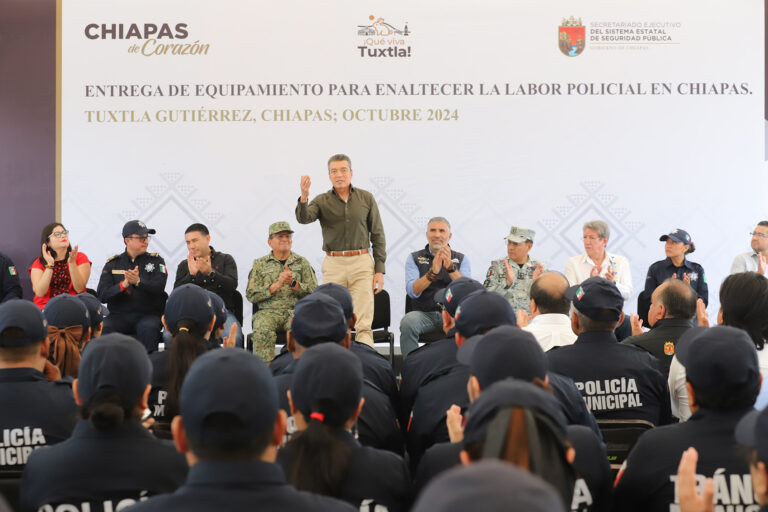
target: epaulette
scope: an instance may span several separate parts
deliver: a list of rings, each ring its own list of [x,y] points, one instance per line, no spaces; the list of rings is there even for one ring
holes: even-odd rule
[[[159,253],[147,253],[148,256],[153,257],[159,257]]]
[[[106,260],[108,262],[109,262],[119,257],[121,255],[117,254],[115,255],[114,255]]]

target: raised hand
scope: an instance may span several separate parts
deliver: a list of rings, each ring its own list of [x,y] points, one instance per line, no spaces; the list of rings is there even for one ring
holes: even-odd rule
[[[699,298],[696,303],[696,314],[698,325],[704,327],[709,327],[710,325],[708,317],[708,314],[706,310],[706,306],[704,303],[703,299]]]
[[[78,254],[78,250],[79,246],[75,244],[75,247],[71,250],[69,255],[68,262],[72,264],[76,264],[76,262]]]
[[[301,202],[306,202],[309,196],[310,187],[311,183],[311,179],[309,175],[302,175],[300,179],[301,198]]]
[[[507,286],[509,286],[513,284],[515,277],[516,273],[515,271],[510,264],[507,258],[504,260],[505,268],[506,280]]]
[[[54,265],[55,261],[53,256],[48,252],[48,249],[47,244],[44,243],[42,246],[42,254],[45,261],[47,265]]]

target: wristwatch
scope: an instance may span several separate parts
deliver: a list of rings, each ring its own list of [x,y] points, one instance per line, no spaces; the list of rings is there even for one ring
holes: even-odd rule
[[[296,279],[293,279],[290,285],[291,288],[295,288],[298,283]]]

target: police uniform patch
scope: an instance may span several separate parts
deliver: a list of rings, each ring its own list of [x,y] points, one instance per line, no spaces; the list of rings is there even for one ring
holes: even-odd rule
[[[8,269],[10,275],[12,276],[16,276],[17,274],[17,270],[15,266],[9,266]]]
[[[166,268],[167,267],[163,264],[160,264],[159,267],[160,267],[160,271],[164,274],[167,273]]]
[[[666,341],[668,342],[665,342],[663,347],[665,355],[670,356],[674,355],[675,349],[674,343],[670,341]]]
[[[689,275],[691,281],[694,281],[698,279],[698,273],[696,272],[691,272]]]
[[[150,262],[146,264],[145,269],[148,272],[153,272],[155,268],[154,264]]]
[[[447,303],[450,303],[452,298],[452,293],[450,289],[448,289],[445,294],[445,299]]]
[[[576,296],[577,300],[581,300],[581,299],[584,295],[584,293],[582,287],[578,287],[580,288],[577,291]]]

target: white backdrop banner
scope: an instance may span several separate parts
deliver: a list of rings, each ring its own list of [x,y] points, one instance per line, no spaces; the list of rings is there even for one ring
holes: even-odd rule
[[[749,233],[759,219],[768,218],[765,180],[763,98],[764,51],[763,2],[736,0],[731,2],[650,0],[640,3],[595,0],[579,3],[555,0],[539,4],[505,0],[392,2],[295,0],[284,2],[133,0],[130,10],[118,2],[68,0],[62,4],[62,216],[74,242],[95,262],[89,287],[96,286],[105,259],[124,249],[119,230],[126,220],[138,218],[159,231],[149,246],[168,262],[170,292],[177,264],[186,257],[183,230],[194,221],[208,224],[215,249],[233,254],[239,266],[239,290],[244,293],[252,260],[267,253],[267,226],[285,219],[295,228],[294,250],[308,258],[318,272],[323,257],[319,224],[299,225],[293,216],[302,173],[312,176],[311,197],[330,188],[325,160],[336,152],[351,155],[355,185],[371,191],[378,201],[387,237],[386,289],[390,290],[395,333],[404,307],[404,262],[409,253],[424,246],[427,218],[446,216],[453,225],[452,246],[470,257],[474,278],[482,280],[491,260],[505,255],[504,237],[512,224],[536,230],[532,256],[561,271],[567,258],[583,252],[581,226],[585,220],[605,219],[613,229],[607,250],[629,257],[635,291],[626,309],[633,312],[649,264],[665,256],[658,236],[680,227],[690,232],[698,249],[690,258],[704,266],[710,285],[710,314],[716,313],[718,288],[736,254],[749,250]]]

